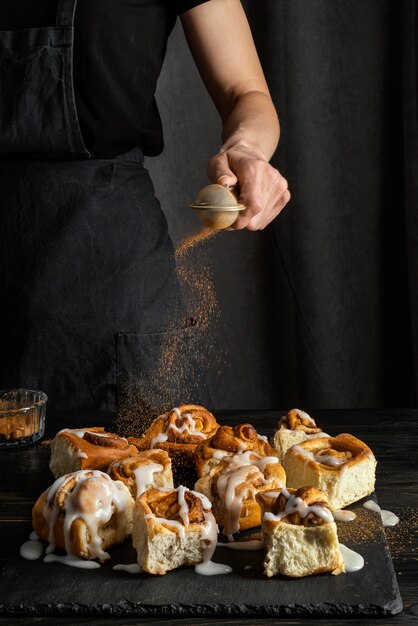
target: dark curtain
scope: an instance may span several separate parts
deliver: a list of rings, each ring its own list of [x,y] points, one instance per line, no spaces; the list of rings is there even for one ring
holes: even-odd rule
[[[265,233],[264,244],[268,262],[266,285],[269,301],[269,337],[274,350],[272,362],[280,406],[326,407],[343,408],[415,405],[418,380],[418,339],[417,94],[417,5],[415,0],[248,0],[244,2],[267,79],[281,119],[282,138],[273,163],[288,178],[292,202]]]

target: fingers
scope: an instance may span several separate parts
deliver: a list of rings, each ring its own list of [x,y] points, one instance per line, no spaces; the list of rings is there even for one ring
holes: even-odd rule
[[[239,201],[246,206],[245,210],[241,211],[230,229],[235,230],[247,229],[253,231],[265,228],[282,210],[290,200],[290,194],[287,181],[279,172],[266,161],[262,160],[245,150],[233,149],[218,154],[209,161],[208,172],[210,179],[218,184],[231,186],[238,183],[240,190],[240,196]]]
[[[208,167],[208,173],[209,177],[213,182],[222,185],[234,186],[237,182],[237,177],[230,168],[229,165],[228,158],[226,153],[221,153],[212,158],[209,162]]]
[[[240,201],[246,205],[247,209],[241,213],[231,228],[235,230],[246,228],[253,231],[265,228],[280,212],[289,201],[290,197],[287,181],[280,173],[267,163],[261,162],[253,168],[250,180],[241,184]]]

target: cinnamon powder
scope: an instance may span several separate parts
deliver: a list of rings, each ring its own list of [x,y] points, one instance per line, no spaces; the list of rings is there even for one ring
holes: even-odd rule
[[[219,231],[205,228],[187,237],[179,243],[175,250],[176,270],[185,306],[180,310],[170,311],[171,321],[169,332],[165,334],[155,365],[151,372],[141,372],[141,389],[139,393],[134,380],[124,392],[128,399],[125,406],[119,406],[116,425],[118,432],[125,436],[133,435],[137,436],[146,430],[153,419],[176,404],[199,402],[192,395],[192,391],[196,386],[196,380],[203,376],[211,361],[213,350],[211,332],[219,316],[219,306],[213,283],[208,244]],[[178,332],[181,328],[186,329],[188,346],[186,351],[184,333]],[[184,308],[188,313],[188,318],[184,319]]]

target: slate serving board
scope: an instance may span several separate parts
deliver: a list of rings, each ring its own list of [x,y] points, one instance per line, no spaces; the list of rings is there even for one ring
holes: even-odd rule
[[[391,615],[402,611],[402,602],[389,550],[379,515],[362,507],[360,502],[350,508],[358,513],[357,519],[349,524],[338,523],[339,533],[347,546],[362,554],[365,560],[365,567],[358,572],[336,576],[324,574],[298,579],[288,579],[284,577],[266,578],[263,574],[263,551],[249,552],[217,547],[213,561],[229,564],[233,569],[233,574],[207,577],[195,574],[194,568],[180,568],[161,577],[144,574],[133,575],[111,569],[115,563],[131,563],[135,561],[135,552],[128,541],[109,550],[112,558],[99,569],[81,570],[55,563],[49,564],[38,561],[29,561],[20,557],[16,545],[16,556],[5,563],[0,574],[0,614],[14,615],[97,616],[242,616],[374,616]]]

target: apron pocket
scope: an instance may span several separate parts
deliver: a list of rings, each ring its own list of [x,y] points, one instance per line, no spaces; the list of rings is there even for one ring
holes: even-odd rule
[[[120,333],[117,337],[117,426],[120,433],[127,435],[138,435],[146,429],[154,418],[173,407],[187,403],[201,404],[210,409],[210,401],[204,368],[203,358],[200,358],[198,327],[188,327],[172,331],[146,334],[134,333]]]

